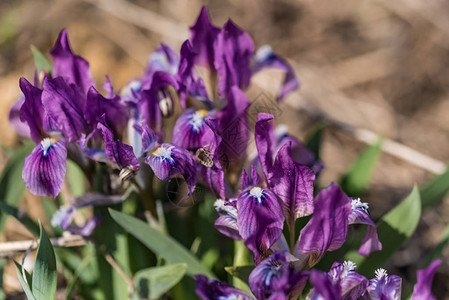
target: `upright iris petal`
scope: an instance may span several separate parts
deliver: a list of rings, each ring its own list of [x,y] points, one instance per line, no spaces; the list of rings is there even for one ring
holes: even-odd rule
[[[189,152],[185,149],[164,143],[150,154],[152,155],[145,157],[145,162],[150,165],[157,177],[161,180],[165,180],[170,177],[173,177],[179,174],[184,178],[188,186],[188,191],[189,195],[193,192],[196,184],[197,175],[195,162]]]
[[[42,96],[42,90],[34,86],[24,78],[20,78],[20,88],[23,93],[24,97],[24,102],[20,109],[20,120],[27,123],[29,128],[31,138],[35,143],[39,143],[45,136],[45,134],[43,131],[43,121],[44,109],[42,103],[41,94]]]
[[[340,285],[341,294],[342,298],[347,299],[358,299],[365,294],[366,288],[369,282],[365,277],[359,274],[355,271],[356,264],[350,261],[346,261],[343,263],[338,262],[334,263],[328,274],[332,278],[334,282]]]
[[[349,199],[343,191],[333,182],[329,187],[321,191],[316,198],[314,204],[314,214],[305,227],[301,231],[297,249],[301,254],[310,254],[309,267],[315,265],[323,256],[328,251],[338,250],[345,242],[348,228],[348,217],[351,212],[351,208]]]
[[[154,52],[150,55],[147,69],[146,69],[144,77],[145,79],[149,79],[157,71],[164,71],[170,74],[175,74],[178,68],[179,62],[179,58],[176,52],[169,46],[161,42],[161,46]]]
[[[66,144],[64,140],[57,141],[49,138],[45,138],[35,147],[31,154],[25,158],[22,176],[27,187],[30,191],[32,193],[39,196],[51,196],[56,197],[60,191],[64,180],[66,169],[66,163],[67,153]]]
[[[411,299],[414,300],[436,300],[435,296],[432,294],[431,289],[433,278],[435,274],[436,270],[442,262],[441,260],[436,260],[429,265],[426,269],[420,270],[417,273],[417,282],[414,287],[413,292]]]
[[[60,76],[64,77],[70,84],[74,84],[80,87],[85,96],[89,88],[95,84],[91,76],[88,62],[80,56],[73,54],[69,44],[67,33],[64,28],[60,33],[54,47],[51,52],[55,63],[52,72],[53,78]]]
[[[395,275],[388,275],[385,269],[377,269],[375,272],[376,277],[370,280],[367,289],[370,299],[375,300],[397,300],[401,299],[401,291],[402,279]]]
[[[369,226],[366,233],[361,245],[358,251],[359,254],[367,256],[374,251],[378,251],[382,249],[382,245],[378,238],[376,226],[369,214],[368,209],[368,203],[362,203],[359,198],[351,200],[352,213],[349,216],[349,224],[366,224]]]
[[[273,114],[263,113],[259,113],[257,116],[257,121],[255,125],[255,139],[259,160],[266,180],[269,180],[269,172],[273,165],[273,160],[275,144],[273,120],[274,118]]]
[[[203,140],[210,140],[213,138],[214,134],[210,128],[206,125],[205,120],[209,112],[205,110],[198,110],[188,109],[179,117],[174,127],[173,132],[172,142],[176,145],[185,148],[189,150],[195,150],[203,146]]]
[[[242,240],[242,237],[240,235],[237,223],[237,217],[238,215],[236,207],[233,206],[231,200],[225,201],[221,199],[217,199],[214,204],[215,210],[221,215],[217,219],[214,224],[216,229],[221,233],[235,240]]]

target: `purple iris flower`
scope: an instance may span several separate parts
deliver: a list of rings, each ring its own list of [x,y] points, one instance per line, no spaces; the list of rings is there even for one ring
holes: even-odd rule
[[[369,281],[363,276],[354,271],[356,264],[350,261],[346,261],[342,263],[335,262],[328,273],[321,272],[316,270],[312,270],[311,281],[314,287],[309,294],[308,298],[313,299],[319,299],[320,296],[326,299],[336,299],[355,300],[360,298],[365,294]]]
[[[441,260],[436,260],[430,264],[426,269],[420,270],[417,273],[417,282],[414,287],[413,292],[411,299],[414,300],[436,300],[435,296],[431,293],[431,289],[433,278],[435,274],[436,270],[442,262]]]
[[[308,272],[300,272],[290,266],[285,254],[281,252],[276,252],[267,258],[254,268],[249,277],[249,283],[251,290],[257,299],[278,299],[280,296],[286,299],[296,299],[301,293],[306,283],[308,276]]]
[[[196,150],[201,147],[207,144],[214,136],[214,134],[210,128],[206,123],[206,119],[210,113],[206,110],[199,110],[187,109],[178,119],[174,127],[173,132],[172,140],[173,144],[174,144],[187,149],[188,150]]]
[[[195,290],[198,296],[203,300],[252,300],[253,298],[245,292],[233,287],[227,283],[218,281],[213,279],[209,280],[206,276],[202,275],[195,275],[194,277],[196,284],[196,288]]]
[[[380,268],[375,271],[376,277],[370,280],[367,289],[368,294],[370,299],[375,300],[396,300],[401,298],[401,290],[402,280],[399,276],[393,275],[388,275],[385,269]]]
[[[322,190],[317,196],[314,202],[314,212],[311,218],[305,227],[301,230],[298,242],[297,251],[302,254],[310,255],[308,265],[310,267],[314,266],[324,255],[328,251],[338,250],[345,242],[348,228],[348,219],[351,212],[351,204],[350,200],[342,190],[333,182],[328,188]]]

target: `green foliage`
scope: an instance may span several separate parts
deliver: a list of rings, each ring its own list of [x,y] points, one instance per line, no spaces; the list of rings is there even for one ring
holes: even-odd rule
[[[305,146],[315,154],[315,159],[320,159],[321,149],[321,147],[325,125],[321,125],[316,128],[307,136]]]
[[[84,175],[81,169],[77,164],[70,160],[67,160],[67,168],[66,175],[70,188],[71,193],[73,197],[75,197],[83,195],[86,191],[86,189]]]
[[[204,267],[198,259],[194,256],[184,247],[171,237],[162,233],[134,217],[112,210],[109,211],[113,219],[128,232],[139,240],[147,247],[155,253],[163,258],[168,262],[173,264],[178,263],[186,263],[188,266],[187,272],[189,275],[204,274],[210,277],[215,278],[212,272]]]
[[[28,299],[43,300],[54,299],[56,291],[57,278],[56,261],[54,250],[48,237],[41,224],[40,226],[40,241],[37,253],[32,277],[17,263],[18,272],[17,272],[19,280],[28,298]]]
[[[139,290],[140,294],[146,298],[153,299],[159,298],[168,291],[183,278],[187,270],[187,264],[181,264],[166,265],[166,266],[148,268],[140,271],[136,273],[133,280],[136,287]]]
[[[45,57],[36,47],[32,45],[31,47],[31,51],[32,51],[35,64],[36,68],[38,74],[42,72],[43,71],[48,72],[52,72],[53,67],[52,65]]]
[[[426,209],[434,206],[440,203],[449,191],[449,168],[442,174],[434,177],[421,188],[420,191],[422,201],[422,205],[423,209]]]
[[[363,192],[368,188],[371,177],[381,153],[381,138],[376,144],[375,144],[366,148],[359,156],[353,164],[349,170],[343,177],[340,184],[342,189],[350,196],[360,195]]]
[[[225,267],[225,270],[231,275],[238,278],[247,284],[248,284],[248,281],[250,273],[251,273],[255,266],[253,265],[246,265],[244,266],[235,266]]]
[[[397,252],[401,247],[411,236],[414,232],[419,222],[421,214],[421,202],[418,188],[415,186],[410,194],[399,204],[384,216],[377,225],[377,229],[380,241],[382,242],[383,250],[373,253],[367,257],[359,255],[354,248],[346,254],[345,259],[350,260],[356,263],[358,272],[367,276],[372,276],[375,269],[383,266],[393,254]]]

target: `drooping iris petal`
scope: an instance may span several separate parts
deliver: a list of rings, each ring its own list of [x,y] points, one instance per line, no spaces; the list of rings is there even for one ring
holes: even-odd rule
[[[228,20],[218,35],[214,45],[215,55],[215,67],[220,77],[218,83],[218,88],[219,94],[223,97],[227,97],[231,91],[232,86],[237,86],[244,90],[249,85],[251,76],[250,61],[254,51],[254,45],[250,36],[236,25],[230,20]]]
[[[104,97],[93,87],[91,87],[88,92],[86,104],[84,111],[84,117],[88,124],[93,128],[95,128],[98,121],[101,116],[104,115],[107,123],[111,128],[115,134],[119,134],[125,126],[127,121],[127,111],[125,107],[120,103],[120,97],[118,96],[108,99]]]
[[[69,142],[73,142],[77,140],[81,137],[81,134],[87,132],[87,125],[84,119],[83,110],[85,106],[85,98],[76,87],[77,86],[67,84],[61,76],[54,79],[45,79],[43,85],[42,101],[45,110],[49,117],[54,122],[54,126],[60,131]]]
[[[316,198],[314,204],[314,213],[305,227],[301,230],[297,250],[303,254],[310,254],[309,267],[315,265],[327,251],[332,251],[340,248],[345,241],[348,228],[348,218],[351,211],[350,201],[346,194],[333,182],[329,187],[321,191]]]
[[[315,174],[310,168],[295,162],[291,156],[291,144],[286,144],[278,151],[274,165],[271,169],[269,181],[272,190],[278,195],[282,202],[285,217],[290,230],[294,225],[296,219],[312,214],[314,210],[313,195],[313,185],[315,178]]]
[[[238,197],[237,206],[238,215],[237,222],[240,234],[245,241],[246,246],[254,253],[256,263],[267,254],[270,247],[278,240],[282,233],[284,218],[281,205],[279,199],[272,191],[267,188],[263,188],[256,186],[248,190],[242,192]]]
[[[54,60],[54,65],[52,73],[53,78],[61,76],[65,78],[69,84],[74,84],[80,87],[85,96],[89,88],[95,84],[90,74],[89,63],[85,59],[78,55],[73,54],[69,44],[67,33],[64,28],[60,33],[54,47],[51,52],[51,54]]]
[[[34,86],[24,78],[22,77],[19,82],[21,90],[24,96],[24,102],[20,109],[20,120],[27,123],[28,125],[31,139],[37,144],[45,137],[45,133],[43,131],[43,120],[44,110],[41,97],[42,93],[42,90]]]
[[[60,191],[65,177],[67,153],[66,145],[64,140],[56,141],[52,139],[45,138],[35,147],[31,154],[25,158],[22,174],[25,184],[30,191],[32,193],[38,196],[51,196],[56,197]]]
[[[362,243],[358,251],[358,253],[362,255],[367,256],[373,252],[378,251],[382,249],[382,245],[378,238],[376,226],[368,212],[368,203],[363,203],[358,199],[352,199],[351,202],[352,211],[349,217],[349,224],[364,224],[368,225],[367,231],[362,241]]]
[[[204,135],[208,135],[208,139],[213,139],[214,134],[207,124],[205,122],[206,116],[207,118],[209,112],[205,110],[199,110],[187,109],[178,119],[174,127],[173,132],[172,140],[173,144],[190,150],[195,150],[205,145],[202,143]]]
[[[431,290],[433,278],[435,274],[436,270],[442,262],[441,260],[434,260],[426,269],[418,270],[417,275],[417,282],[414,287],[413,292],[411,299],[414,300],[436,300],[435,296],[432,294]]]
[[[217,114],[217,118],[219,121],[219,132],[222,137],[222,141],[219,148],[219,156],[221,160],[226,160],[227,163],[232,162],[234,160],[239,160],[246,156],[246,151],[249,139],[249,132],[248,121],[246,113],[250,103],[243,92],[238,87],[234,86],[231,90],[226,107]]]
[[[139,169],[139,163],[135,155],[131,146],[123,143],[119,140],[114,140],[114,135],[112,131],[108,126],[105,120],[105,115],[99,118],[99,122],[97,125],[98,130],[102,133],[103,137],[105,152],[107,157],[111,162],[116,164],[121,169],[128,168],[136,173]]]
[[[190,41],[192,45],[194,51],[198,54],[195,59],[197,64],[204,66],[212,68],[214,65],[214,42],[216,38],[220,31],[220,29],[212,25],[212,24],[209,18],[208,13],[206,6],[203,6],[196,22],[190,29]]]
[[[251,72],[255,73],[266,68],[274,68],[284,70],[285,74],[281,90],[277,98],[277,102],[283,100],[286,95],[291,92],[295,90],[299,87],[299,83],[297,79],[291,66],[276,54],[272,50],[270,46],[266,45],[261,47],[256,51],[255,56],[255,61]]]
[[[336,300],[341,300],[341,290],[340,286],[333,281],[333,280],[327,273],[313,269],[312,269],[310,273],[310,282],[313,288],[308,296],[308,299],[319,300],[317,299]]]
[[[196,283],[196,287],[195,291],[199,297],[203,300],[224,300],[228,299],[230,300],[234,299],[243,300],[252,300],[253,298],[246,293],[224,282],[220,282],[216,280],[210,280],[204,275],[195,275],[194,279]]]
[[[8,118],[9,122],[18,134],[25,137],[30,137],[30,129],[27,123],[20,120],[20,110],[25,101],[25,99],[23,95],[13,103],[8,114]]]
[[[260,263],[251,273],[249,277],[249,283],[251,290],[257,299],[279,299],[271,297],[282,295],[285,295],[285,299],[296,299],[295,296],[299,295],[306,283],[308,275],[306,272],[302,273],[290,267],[289,266],[285,253],[281,252],[276,252]]]
[[[164,143],[159,147],[149,156],[145,157],[145,162],[150,165],[157,177],[161,180],[165,180],[170,177],[173,177],[179,174],[184,178],[188,186],[188,191],[189,195],[193,192],[196,184],[197,174],[195,162],[189,152],[182,148],[169,144]]]
[[[402,280],[399,276],[393,275],[388,275],[385,269],[378,269],[375,271],[376,277],[370,280],[367,289],[370,299],[375,300],[397,300],[401,299],[401,290]]]
[[[349,261],[345,261],[344,263],[335,262],[328,273],[331,278],[340,285],[341,294],[342,298],[347,299],[358,299],[364,295],[369,282],[364,276],[359,274],[354,270],[356,266],[353,262]]]
[[[266,180],[270,179],[269,178],[269,171],[273,164],[273,160],[275,144],[274,131],[273,123],[270,121],[274,119],[274,116],[270,114],[266,113],[258,113],[258,119],[255,125],[255,139],[259,160]]]
[[[240,235],[237,223],[237,208],[233,205],[236,200],[232,202],[230,201],[225,201],[221,199],[217,199],[214,204],[215,210],[221,215],[217,219],[214,224],[216,229],[221,233],[235,240],[242,240],[242,237]]]

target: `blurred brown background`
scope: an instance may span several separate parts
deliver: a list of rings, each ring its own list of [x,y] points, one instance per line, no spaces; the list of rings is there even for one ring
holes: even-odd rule
[[[421,1],[413,0],[370,0],[313,1],[309,0],[217,1],[213,2],[178,0],[154,1],[36,1],[2,0],[0,6],[0,144],[14,146],[19,139],[8,123],[7,114],[12,103],[19,96],[18,79],[21,75],[32,79],[34,66],[30,48],[31,43],[47,55],[62,28],[67,28],[72,49],[89,61],[98,86],[104,81],[104,75],[108,73],[116,87],[123,86],[128,80],[141,75],[149,54],[163,41],[178,49],[182,41],[187,38],[187,26],[192,25],[202,5],[207,4],[214,25],[221,26],[229,17],[253,37],[256,47],[267,44],[293,64],[302,85],[300,93],[289,97],[281,106],[281,119],[289,125],[289,132],[304,139],[316,122],[296,104],[300,102],[317,109],[333,119],[349,124],[354,128],[365,128],[410,147],[440,162],[449,162],[449,2],[442,0]],[[370,204],[372,215],[376,218],[382,215],[409,193],[414,183],[421,184],[433,176],[432,172],[388,154],[383,154],[374,174],[371,187],[363,199]],[[442,205],[425,213],[414,237],[394,258],[388,270],[409,279],[413,278],[420,261],[438,242],[445,226],[449,221],[449,202],[445,201]],[[321,178],[322,185],[326,185],[343,173],[366,145],[337,128],[325,130],[322,158],[326,166]],[[449,267],[446,259],[439,269],[435,283],[435,289],[441,299],[449,297]],[[1,240],[19,240],[26,237],[14,221],[10,220]],[[254,80],[263,83],[266,93],[275,94],[270,85],[270,77],[262,74]],[[14,272],[4,280],[10,289],[20,289],[14,278]],[[0,152],[0,169],[5,165],[5,154]],[[23,206],[37,199],[28,197]],[[449,252],[446,248],[445,258],[449,257]]]

